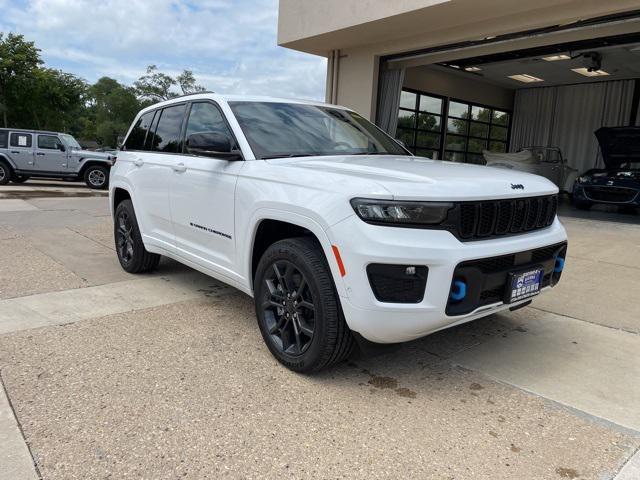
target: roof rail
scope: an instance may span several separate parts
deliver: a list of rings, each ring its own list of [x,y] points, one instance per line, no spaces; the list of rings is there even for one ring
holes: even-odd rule
[[[173,97],[167,100],[172,100],[178,98],[201,94],[213,94],[216,92],[210,91],[198,91],[200,92],[195,92],[179,95],[175,97]]]

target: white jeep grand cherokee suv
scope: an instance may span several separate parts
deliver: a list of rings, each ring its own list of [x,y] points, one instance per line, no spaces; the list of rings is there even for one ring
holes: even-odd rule
[[[163,254],[254,296],[259,328],[270,351],[281,363],[296,371],[315,371],[346,358],[356,343],[393,343],[407,341],[503,310],[527,305],[535,295],[554,286],[560,279],[567,247],[565,230],[556,217],[557,187],[547,179],[531,174],[416,157],[360,115],[343,107],[310,102],[204,93],[177,98],[143,109],[135,119],[111,173],[110,196],[118,258],[124,270],[135,273],[156,267]]]

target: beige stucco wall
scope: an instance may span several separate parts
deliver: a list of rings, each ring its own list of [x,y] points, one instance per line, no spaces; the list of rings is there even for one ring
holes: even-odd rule
[[[512,110],[515,90],[501,87],[479,79],[470,78],[468,74],[463,76],[453,72],[447,72],[431,67],[424,67],[407,68],[405,75],[404,86],[418,90],[476,103],[484,104],[503,109]]]
[[[353,108],[369,118],[374,119],[380,57],[393,54],[524,31],[542,27],[567,24],[584,19],[617,13],[640,8],[640,0],[537,0],[533,2],[514,0],[298,0],[280,0],[278,41],[282,46],[329,57],[333,50],[340,50],[337,80],[337,103]],[[415,66],[485,54],[617,34],[640,31],[640,21],[591,29],[566,32],[453,52],[427,58],[419,58],[392,64],[394,68]]]
[[[382,19],[451,1],[450,0],[327,0],[280,0],[279,5],[278,36],[278,43],[282,45],[299,39],[323,34]]]

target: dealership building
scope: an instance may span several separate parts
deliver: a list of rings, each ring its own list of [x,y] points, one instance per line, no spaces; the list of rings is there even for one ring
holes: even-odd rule
[[[278,41],[281,46],[327,58],[326,101],[347,106],[375,121],[378,125],[402,141],[419,156],[482,164],[483,152],[516,152],[528,147],[557,147],[570,166],[581,172],[602,162],[594,131],[603,126],[628,126],[637,124],[640,93],[640,0],[539,0],[532,2],[501,0],[280,0]]]

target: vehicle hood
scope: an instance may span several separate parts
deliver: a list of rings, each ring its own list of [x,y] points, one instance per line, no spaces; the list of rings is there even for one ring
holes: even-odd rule
[[[613,169],[620,168],[622,164],[633,162],[640,162],[640,127],[603,127],[595,131],[595,135],[599,143],[604,163],[607,169]]]
[[[585,184],[614,186],[640,187],[640,169],[592,169],[586,172],[579,177],[578,183]]]
[[[367,179],[381,187],[396,199],[409,199],[474,200],[522,197],[557,193],[558,189],[553,183],[541,176],[515,171],[476,165],[433,160],[419,157],[383,155],[360,156],[349,155],[296,158],[288,158],[269,160],[270,164],[298,173],[297,178],[310,178],[315,184],[323,179],[332,179],[344,185],[344,180],[352,177],[354,185],[361,185],[361,181]],[[301,170],[307,170],[308,174],[302,174]]]

